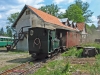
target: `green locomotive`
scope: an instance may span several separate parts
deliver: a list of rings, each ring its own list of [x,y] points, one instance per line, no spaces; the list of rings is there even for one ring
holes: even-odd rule
[[[0,36],[0,47],[4,47],[8,45],[11,45],[13,40],[13,38],[12,37]]]
[[[40,59],[45,57],[49,55],[52,55],[54,52],[59,50],[59,41],[56,37],[56,31],[54,30],[47,29],[43,28],[39,28],[37,27],[35,28],[29,28],[28,37],[28,41],[29,47],[28,45],[29,49],[29,52],[32,56],[34,58]]]

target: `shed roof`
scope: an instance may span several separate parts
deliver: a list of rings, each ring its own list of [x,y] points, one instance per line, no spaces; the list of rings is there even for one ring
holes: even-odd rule
[[[31,6],[27,5],[25,5],[19,16],[15,22],[12,26],[15,27],[17,22],[22,14],[23,14],[24,10],[27,8],[31,10],[33,12],[43,20],[46,22],[54,24],[65,28],[65,29],[72,30],[76,30],[77,32],[77,30],[70,27],[66,26],[60,22],[58,18],[49,14],[35,8]]]
[[[83,22],[81,23],[77,23],[77,27],[80,31],[84,31],[83,30],[85,27],[85,23]]]

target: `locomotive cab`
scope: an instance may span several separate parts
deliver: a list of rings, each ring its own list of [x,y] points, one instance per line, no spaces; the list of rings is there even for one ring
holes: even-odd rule
[[[28,39],[29,49],[29,53],[33,56],[31,57],[39,59],[44,58],[50,54],[52,54],[55,50],[55,49],[59,48],[59,41],[56,37],[56,31],[54,30],[47,29],[43,28],[39,28],[37,27],[35,28],[29,28],[28,35]]]

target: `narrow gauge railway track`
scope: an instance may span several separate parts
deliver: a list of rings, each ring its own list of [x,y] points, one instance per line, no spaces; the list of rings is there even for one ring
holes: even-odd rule
[[[43,63],[39,62],[33,64],[33,65],[29,63],[31,62],[28,62],[23,64],[22,64],[16,67],[6,71],[0,74],[1,75],[27,75],[30,71],[34,69],[42,66],[42,64]]]
[[[26,75],[34,73],[36,71],[45,64],[45,61],[47,63],[48,62],[55,59],[59,56],[59,53],[56,57],[56,55],[50,59],[51,58],[49,58],[42,60],[37,61],[33,61],[33,64],[32,64],[29,62],[27,62],[16,67],[3,72],[3,73],[0,74],[1,75]]]

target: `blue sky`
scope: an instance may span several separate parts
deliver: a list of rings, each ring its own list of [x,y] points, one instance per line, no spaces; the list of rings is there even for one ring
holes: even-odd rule
[[[7,25],[6,22],[7,24],[7,17],[11,14],[16,12],[20,12],[24,6],[25,4],[30,5],[36,8],[38,8],[42,6],[48,5],[53,3],[58,5],[59,9],[60,7],[60,12],[65,12],[65,8],[66,10],[67,8],[70,4],[74,3],[75,0],[0,0],[0,28],[3,27],[5,29]],[[100,0],[81,0],[84,2],[88,2],[90,5],[89,10],[90,10],[94,12],[91,18],[94,24],[97,26],[97,20],[98,22],[97,17],[99,14],[100,16]]]

